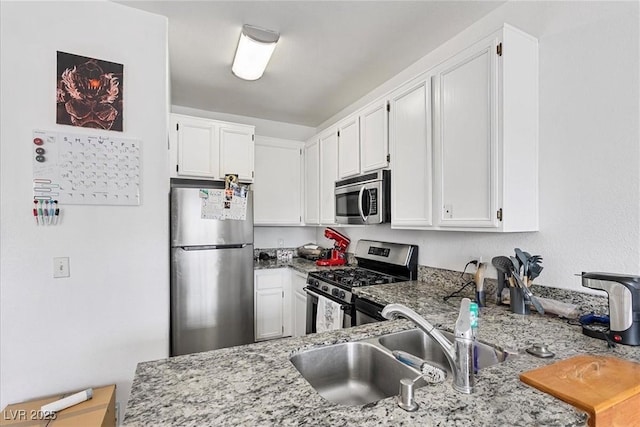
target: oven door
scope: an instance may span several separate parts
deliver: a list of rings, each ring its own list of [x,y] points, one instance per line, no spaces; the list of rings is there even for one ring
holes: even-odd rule
[[[335,214],[337,223],[342,224],[373,224],[382,223],[384,217],[381,208],[380,200],[382,196],[380,181],[335,188]]]
[[[307,308],[306,329],[306,333],[308,334],[317,332],[316,324],[318,301],[318,296],[321,295],[342,305],[341,309],[343,313],[342,322],[342,328],[347,328],[355,325],[355,319],[353,314],[354,310],[353,305],[342,302],[328,295],[318,293],[309,287],[303,288],[307,294]]]
[[[355,308],[356,326],[365,324],[378,322],[388,320],[381,316],[381,312],[384,306],[378,304],[366,299],[358,298],[355,301]]]

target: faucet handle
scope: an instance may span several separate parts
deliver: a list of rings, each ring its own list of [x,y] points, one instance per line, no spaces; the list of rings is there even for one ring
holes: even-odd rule
[[[400,380],[400,393],[397,397],[397,403],[399,407],[409,412],[413,412],[417,410],[419,406],[414,400],[414,387],[415,381],[421,377],[421,376],[413,380],[406,378]]]
[[[469,298],[463,298],[461,303],[459,315],[455,325],[455,329],[454,334],[456,338],[471,339],[473,338],[471,321],[471,317],[470,306],[471,302]]]

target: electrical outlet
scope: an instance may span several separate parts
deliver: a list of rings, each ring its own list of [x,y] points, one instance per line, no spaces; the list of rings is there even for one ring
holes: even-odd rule
[[[69,257],[55,257],[53,260],[53,278],[63,278],[70,277]]]

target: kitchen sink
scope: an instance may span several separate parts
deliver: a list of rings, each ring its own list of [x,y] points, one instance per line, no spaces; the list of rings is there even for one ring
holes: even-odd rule
[[[404,378],[414,379],[421,375],[418,371],[398,361],[388,352],[368,340],[336,344],[306,351],[295,355],[290,359],[292,363],[302,375],[322,397],[331,402],[346,405],[361,405],[369,403],[398,394],[400,381]],[[421,379],[416,382],[415,387],[425,386],[426,382]]]
[[[346,405],[362,405],[399,394],[400,380],[405,378],[413,380],[421,376],[419,371],[395,359],[391,351],[401,350],[412,354],[446,370],[451,373],[450,365],[443,351],[435,341],[419,329],[411,329],[365,340],[331,345],[304,351],[291,357],[290,361],[315,390],[325,399],[334,403]],[[498,348],[479,342],[475,345],[479,370],[505,361],[506,353]],[[415,382],[415,389],[428,384],[421,378]],[[441,331],[447,339],[453,342],[453,334]]]
[[[419,329],[411,329],[379,337],[378,340],[380,344],[391,351],[398,350],[404,351],[419,357],[427,361],[434,362],[444,367],[450,372],[450,366],[443,351],[437,343],[430,337]],[[477,366],[478,370],[503,362],[506,358],[506,353],[500,349],[483,343],[477,342],[475,347],[477,360]],[[449,341],[453,342],[454,338],[454,334],[444,331],[440,331]]]

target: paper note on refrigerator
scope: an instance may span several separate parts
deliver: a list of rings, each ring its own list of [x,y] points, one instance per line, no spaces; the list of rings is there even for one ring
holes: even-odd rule
[[[201,219],[226,220],[246,220],[247,203],[246,190],[238,192],[232,195],[228,194],[228,190],[216,189],[201,189],[199,194],[201,199]]]

